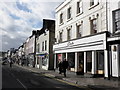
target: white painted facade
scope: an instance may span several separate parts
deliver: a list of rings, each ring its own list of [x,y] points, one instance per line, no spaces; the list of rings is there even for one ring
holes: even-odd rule
[[[108,12],[107,12],[109,17],[108,18],[108,29],[111,34],[113,34],[109,37],[108,37],[107,41],[108,41],[110,45],[109,45],[111,50],[109,51],[110,53],[109,57],[110,55],[110,61],[111,63],[110,62],[111,66],[110,75],[113,77],[120,77],[120,34],[116,36],[113,35],[117,32],[115,32],[115,27],[114,29],[115,25],[113,24],[114,22],[114,17],[113,12],[117,10],[119,10],[120,13],[120,0],[114,0],[116,1],[109,0],[110,2],[108,5]],[[118,16],[120,16],[119,14]],[[118,31],[120,31],[119,29]]]
[[[118,3],[114,3],[110,0],[109,1],[105,0],[96,0],[94,4],[95,5],[90,6],[90,2],[88,1],[83,1],[82,4],[82,12],[78,14],[77,13],[77,2],[81,0],[66,0],[66,1],[56,8],[56,25],[55,34],[56,42],[54,46],[53,45],[53,50],[55,54],[54,68],[57,68],[57,60],[58,56],[61,56],[62,60],[63,58],[67,58],[69,61],[69,53],[73,53],[75,62],[74,70],[73,67],[71,71],[78,72],[80,68],[79,57],[77,56],[81,53],[84,53],[83,58],[84,56],[84,73],[88,73],[89,70],[91,74],[104,74],[104,77],[109,77],[109,60],[108,62],[109,57],[109,53],[107,49],[107,43],[109,39],[107,39],[107,32],[113,32],[112,26],[112,11],[118,8]],[[91,34],[91,20],[95,20],[93,19],[97,19],[97,33],[95,34]],[[81,38],[77,38],[77,30],[76,26],[79,25],[83,25],[83,28],[81,32],[82,33]],[[117,66],[115,65],[118,64],[118,62],[112,62],[115,66],[111,66],[113,70],[116,66],[116,71],[112,72],[113,74],[112,76],[120,71],[120,70],[117,70],[118,69],[119,66]],[[67,11],[71,6],[71,18],[67,19]],[[71,29],[71,40],[68,40],[68,29]],[[64,22],[60,23],[60,15],[63,14],[63,21]],[[62,42],[60,42],[60,33],[62,33]],[[91,53],[91,56],[89,57],[87,54],[88,52]],[[87,65],[90,61],[92,63],[91,66]],[[91,67],[91,70],[90,70],[86,67]],[[103,66],[101,70],[101,67],[99,65],[100,64]],[[91,60],[88,60],[88,57],[91,58]],[[118,60],[120,59],[115,58]],[[113,51],[112,54],[113,56]]]

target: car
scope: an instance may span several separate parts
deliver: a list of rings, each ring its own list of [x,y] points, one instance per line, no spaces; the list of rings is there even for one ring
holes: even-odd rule
[[[8,62],[7,58],[3,58],[5,59],[2,59],[2,65],[7,65],[8,63]]]

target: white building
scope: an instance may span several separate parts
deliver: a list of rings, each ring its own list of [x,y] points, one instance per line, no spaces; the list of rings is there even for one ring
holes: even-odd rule
[[[56,44],[53,47],[53,48],[55,55],[55,64],[54,68],[57,68],[58,62],[58,60],[63,60],[63,58],[66,58],[68,60],[69,64],[69,71],[72,71],[77,73],[78,74],[91,74],[95,76],[98,75],[106,77],[109,77],[109,67],[108,69],[109,63],[108,65],[109,62],[108,57],[109,59],[108,53],[107,42],[108,30],[109,32],[108,23],[108,9],[109,11],[108,5],[110,5],[109,3],[104,0],[91,0],[91,2],[87,0],[67,0],[64,2],[56,8],[56,22],[55,37],[57,40]]]
[[[111,34],[110,33],[110,38],[109,36],[107,40],[109,47],[109,64],[110,62],[109,68],[110,68],[108,72],[109,72],[108,74],[113,77],[120,77],[120,0],[116,0],[114,1],[110,0],[110,3],[108,5],[108,13],[107,11],[108,15],[108,29]]]

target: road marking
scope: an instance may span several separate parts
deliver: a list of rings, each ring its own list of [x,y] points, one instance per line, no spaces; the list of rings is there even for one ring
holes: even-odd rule
[[[19,79],[16,79],[26,90],[27,88]]]
[[[89,90],[93,90],[89,88],[88,88],[85,86],[81,86],[77,84],[72,83],[61,79],[58,79],[49,74],[43,74],[44,76],[49,77],[58,81],[61,82],[74,86],[78,87],[79,88],[83,88]]]

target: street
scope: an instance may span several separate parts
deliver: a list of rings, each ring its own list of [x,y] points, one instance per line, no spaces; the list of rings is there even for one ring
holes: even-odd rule
[[[39,73],[37,73],[23,69],[14,65],[11,69],[9,66],[10,65],[5,65],[3,66],[2,67],[2,88],[3,90],[6,89],[10,89],[14,88],[26,90],[31,89],[46,88],[46,89],[49,88],[57,90],[57,89],[62,90],[66,89],[67,90],[67,89],[70,90],[84,90],[86,89],[76,87],[56,80],[45,76]]]

